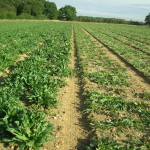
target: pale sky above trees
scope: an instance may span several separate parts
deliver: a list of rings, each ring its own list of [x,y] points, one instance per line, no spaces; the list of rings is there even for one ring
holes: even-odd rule
[[[145,17],[150,11],[150,0],[48,0],[55,2],[58,7],[59,8],[64,6],[65,5],[71,5],[77,8],[77,15],[91,16],[98,17],[107,17],[116,18],[120,18],[128,20],[143,21],[144,21]]]

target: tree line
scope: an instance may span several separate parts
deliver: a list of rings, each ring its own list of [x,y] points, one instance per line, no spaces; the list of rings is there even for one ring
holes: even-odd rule
[[[120,24],[124,24],[139,25],[144,25],[144,23],[143,22],[135,21],[132,20],[128,21],[124,19],[112,18],[108,18],[96,17],[82,16],[78,16],[77,19],[78,21],[85,22],[92,22],[105,23],[109,23]]]
[[[61,8],[58,10],[56,5],[54,2],[50,2],[45,0],[0,0],[0,19],[38,19],[50,19],[71,20],[75,20],[76,18],[76,8],[69,5],[65,5],[67,6]]]
[[[134,21],[128,21],[123,19],[111,18],[94,17],[84,16],[76,16],[76,8],[72,6],[68,5],[65,6],[59,9],[57,7],[55,3],[54,2],[50,2],[46,0],[0,0],[0,19],[48,19],[53,20],[57,19],[62,20],[73,20],[85,22],[95,22],[112,23],[123,24],[140,25],[144,25],[144,22]],[[146,16],[145,20],[145,24],[149,25],[150,27],[150,13]]]

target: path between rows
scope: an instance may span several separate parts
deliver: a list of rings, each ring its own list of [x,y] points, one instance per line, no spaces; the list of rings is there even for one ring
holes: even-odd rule
[[[49,142],[43,149],[44,150],[57,150],[55,149],[62,150],[83,150],[85,149],[85,145],[87,145],[88,140],[87,142],[89,132],[87,130],[85,124],[85,120],[83,116],[82,109],[84,107],[83,100],[80,90],[78,74],[73,76],[66,79],[67,83],[67,85],[63,88],[61,90],[59,94],[58,100],[61,105],[55,110],[53,115],[51,119],[50,120],[54,125],[55,126],[55,130],[54,134],[55,138],[53,142]],[[77,68],[76,64],[77,58],[76,59],[75,49],[74,34],[73,32],[72,39],[72,44],[71,61],[70,66],[72,70],[76,70]]]

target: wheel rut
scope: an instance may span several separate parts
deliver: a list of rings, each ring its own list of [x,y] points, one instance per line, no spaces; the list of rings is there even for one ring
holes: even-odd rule
[[[79,79],[78,74],[75,74],[75,75],[66,79],[67,85],[63,88],[61,90],[58,95],[59,95],[58,98],[60,105],[57,109],[55,109],[51,119],[49,120],[54,124],[55,128],[54,135],[55,138],[53,142],[49,142],[42,150],[57,150],[55,149],[62,150],[84,150],[86,145],[87,145],[89,133],[88,128],[86,125],[86,119],[83,113],[82,112],[84,106],[84,102],[79,81]],[[73,30],[72,37],[72,45],[71,58],[70,67],[75,73],[77,69],[78,71],[77,64],[77,60],[75,44],[75,39],[74,32]]]

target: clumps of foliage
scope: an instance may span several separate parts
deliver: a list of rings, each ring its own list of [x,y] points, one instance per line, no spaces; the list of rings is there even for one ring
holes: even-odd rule
[[[150,13],[146,16],[145,20],[145,24],[150,26]]]
[[[43,41],[43,45],[32,52],[25,60],[15,64],[14,68],[12,73],[8,75],[0,84],[0,140],[5,143],[15,146],[19,147],[20,150],[26,150],[31,149],[38,150],[46,142],[52,138],[52,134],[53,126],[46,119],[46,114],[44,110],[49,109],[57,105],[57,101],[56,99],[58,90],[65,85],[64,77],[69,76],[70,74],[70,70],[68,66],[70,61],[70,46],[71,30],[72,28],[70,24],[66,25],[65,23],[66,30],[62,24],[58,29],[55,25],[55,29],[51,31],[51,35],[48,39]]]
[[[49,123],[45,121],[44,120],[46,116],[44,113],[39,113],[36,111],[27,109],[27,108],[20,106],[19,106],[15,100],[16,99],[11,99],[11,101],[7,101],[3,102],[1,98],[0,103],[0,136],[1,140],[5,142],[10,144],[15,145],[17,144],[20,150],[26,150],[30,148],[33,148],[34,150],[38,150],[41,146],[50,139],[52,138],[52,132],[53,126]]]

